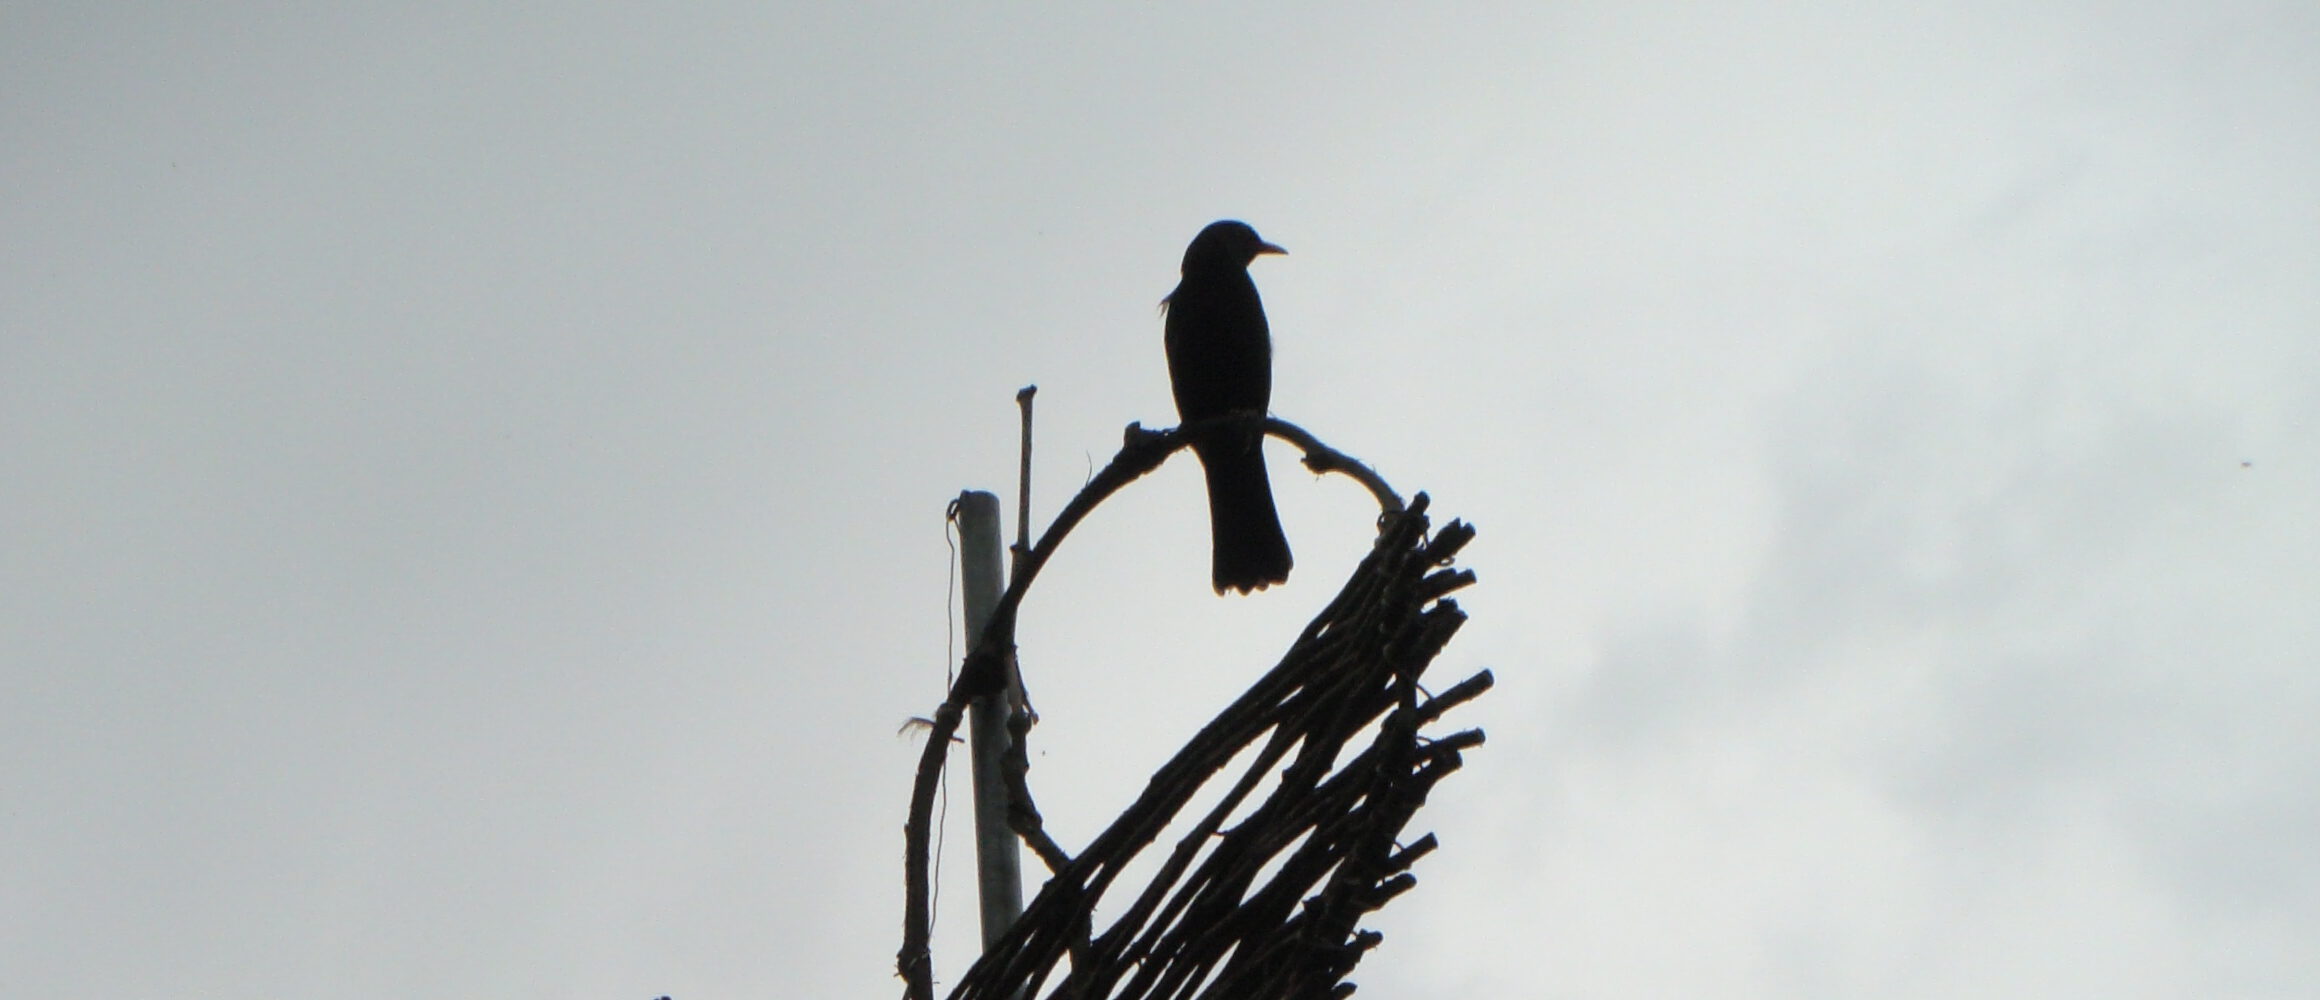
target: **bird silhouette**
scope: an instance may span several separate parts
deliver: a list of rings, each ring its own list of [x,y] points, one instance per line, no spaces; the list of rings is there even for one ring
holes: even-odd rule
[[[1166,352],[1175,403],[1183,422],[1236,414],[1263,415],[1268,409],[1271,381],[1271,341],[1262,302],[1246,268],[1258,255],[1286,253],[1240,221],[1224,220],[1208,225],[1190,243],[1183,258],[1180,284],[1164,299]],[[1212,586],[1219,595],[1229,589],[1245,593],[1287,580],[1293,560],[1276,511],[1261,450],[1263,433],[1253,427],[1221,433],[1193,446],[1206,478],[1212,535]]]

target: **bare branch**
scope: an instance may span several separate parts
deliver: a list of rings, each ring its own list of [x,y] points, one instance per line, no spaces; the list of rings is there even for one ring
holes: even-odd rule
[[[1014,628],[1022,597],[1065,537],[1105,499],[1197,441],[1253,424],[1303,450],[1306,467],[1361,482],[1380,505],[1379,537],[1370,555],[1280,661],[1153,776],[1134,805],[1074,857],[1048,838],[1025,779],[1028,714],[1012,723],[1015,739],[1006,770],[1013,803],[1010,822],[1054,873],[1036,900],[953,989],[956,1000],[1033,998],[1061,961],[1072,971],[1055,994],[1142,1000],[1198,996],[1271,997],[1335,995],[1345,973],[1378,938],[1353,923],[1414,884],[1405,869],[1434,843],[1430,834],[1403,850],[1396,841],[1435,781],[1456,769],[1458,751],[1480,741],[1478,729],[1429,744],[1416,730],[1489,686],[1486,673],[1422,701],[1418,678],[1465,617],[1444,595],[1473,582],[1471,574],[1443,568],[1473,532],[1457,521],[1428,536],[1424,493],[1407,505],[1374,471],[1285,422],[1252,414],[1208,419],[1160,432],[1129,425],[1120,451],[1058,514],[1036,544],[1019,550],[1015,573],[933,722],[906,823],[906,925],[898,965],[911,1000],[933,1000],[928,915],[928,823],[942,757],[967,701],[1002,682],[1014,656]],[[1165,830],[1193,795],[1259,739],[1265,743],[1216,806],[1194,823],[1137,898],[1099,934],[1092,929],[1094,908],[1124,868]],[[1273,792],[1244,815],[1241,806],[1270,779]],[[1348,741],[1366,730],[1374,733],[1367,747],[1346,758]]]

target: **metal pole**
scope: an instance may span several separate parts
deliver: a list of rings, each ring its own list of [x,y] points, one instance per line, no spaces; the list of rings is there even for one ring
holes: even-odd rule
[[[1031,487],[1031,463],[1033,416],[1033,399],[1037,390],[1036,385],[1026,385],[1016,396],[1021,415],[1017,536],[1009,566],[1010,578],[1022,558],[1028,554],[1030,545],[1029,526]]]
[[[1011,679],[1001,692],[977,698],[968,707],[982,937],[986,948],[995,943],[1022,912],[1020,846],[1008,820],[1008,794],[1001,766],[1010,738],[1008,722],[1018,690]],[[958,501],[966,633],[970,647],[978,640],[1004,588],[1000,500],[992,493],[966,490]]]

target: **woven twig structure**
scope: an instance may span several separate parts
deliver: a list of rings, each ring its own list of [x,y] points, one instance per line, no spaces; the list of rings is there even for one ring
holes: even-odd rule
[[[1419,679],[1466,617],[1447,595],[1474,580],[1448,564],[1474,532],[1458,521],[1429,534],[1423,493],[1405,508],[1374,474],[1289,425],[1267,419],[1267,432],[1305,447],[1308,466],[1361,478],[1385,508],[1373,550],[1280,661],[1151,777],[1143,795],[1075,857],[1047,838],[1027,788],[1022,724],[1009,760],[1013,826],[1050,866],[1053,875],[1014,925],[954,986],[953,1000],[1012,1000],[1037,997],[1148,1000],[1325,998],[1353,992],[1345,977],[1380,936],[1357,927],[1360,918],[1414,885],[1410,864],[1436,846],[1431,833],[1402,844],[1402,832],[1435,783],[1461,765],[1460,752],[1483,741],[1479,729],[1429,739],[1420,730],[1491,686],[1487,670],[1429,697]],[[909,913],[900,965],[913,1000],[932,1000],[927,944],[923,811],[961,707],[1009,662],[1014,603],[1056,541],[1096,503],[1221,420],[1155,434],[1130,426],[1128,446],[1071,504],[1032,552],[935,721],[914,796],[909,842]],[[1238,756],[1256,751],[1216,803],[1196,819],[1142,887],[1123,890],[1117,879]],[[1099,929],[1096,906],[1115,890],[1133,897]],[[1268,777],[1278,774],[1268,794],[1251,802]]]

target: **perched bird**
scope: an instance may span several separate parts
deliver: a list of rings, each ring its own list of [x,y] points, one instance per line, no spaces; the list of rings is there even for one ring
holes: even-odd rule
[[[1271,344],[1262,302],[1246,268],[1258,255],[1286,253],[1242,222],[1226,220],[1210,224],[1193,239],[1183,258],[1180,283],[1165,299],[1165,346],[1176,407],[1184,422],[1233,414],[1266,414],[1271,382]],[[1290,551],[1276,512],[1261,449],[1263,434],[1255,428],[1216,436],[1193,447],[1206,476],[1212,533],[1212,585],[1219,595],[1230,589],[1244,593],[1285,581],[1292,566]]]

